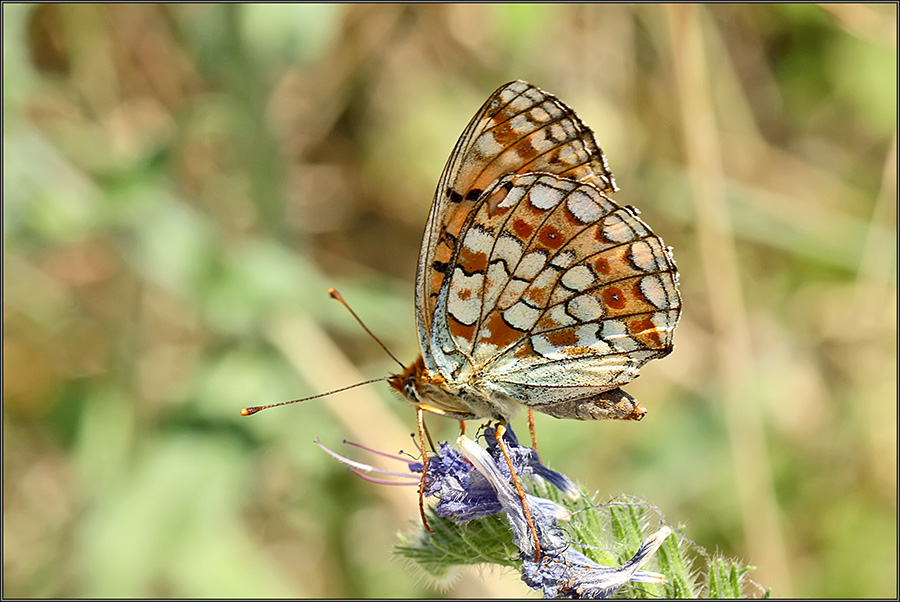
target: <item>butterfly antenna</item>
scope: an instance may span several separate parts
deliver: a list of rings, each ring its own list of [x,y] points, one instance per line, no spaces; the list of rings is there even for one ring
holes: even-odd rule
[[[319,394],[304,398],[261,406],[255,406],[242,409],[241,416],[249,416],[266,409],[310,400],[323,397],[372,383],[388,380],[388,376],[382,378],[370,380],[345,387],[324,393]]]
[[[336,289],[330,287],[329,291],[329,295],[334,299],[340,302],[351,314],[370,337],[403,369],[405,368],[404,364],[397,359],[394,355],[378,337],[370,331],[370,330],[347,303]]]

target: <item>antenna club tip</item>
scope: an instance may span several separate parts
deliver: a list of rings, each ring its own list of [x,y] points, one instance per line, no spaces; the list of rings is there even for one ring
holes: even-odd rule
[[[331,297],[335,299],[341,299],[341,295],[340,294],[334,287],[328,289],[328,292]]]
[[[240,411],[242,412],[240,412],[242,416],[249,416],[254,414],[258,412],[261,408],[259,407],[248,407],[250,408],[245,408]]]

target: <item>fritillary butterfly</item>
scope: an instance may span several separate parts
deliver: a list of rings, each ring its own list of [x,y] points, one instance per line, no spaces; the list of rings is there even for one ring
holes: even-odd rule
[[[640,218],[635,208],[619,205],[607,196],[618,188],[591,130],[563,102],[524,81],[514,81],[496,89],[463,131],[439,180],[419,256],[416,283],[416,317],[421,357],[388,382],[416,406],[423,466],[418,502],[423,523],[428,530],[423,498],[428,462],[424,433],[424,410],[458,419],[497,419],[495,438],[506,459],[533,537],[536,561],[542,552],[524,493],[502,439],[509,419],[522,405],[532,409],[560,418],[641,420],[647,409],[620,388],[635,378],[644,362],[670,354],[681,307],[677,270],[671,252]]]
[[[559,418],[641,420],[647,409],[619,388],[634,379],[645,362],[669,354],[681,307],[676,266],[669,247],[639,218],[636,208],[616,204],[608,195],[618,188],[591,130],[559,99],[521,80],[503,85],[491,95],[462,133],[439,180],[420,252],[416,282],[416,317],[421,356],[401,373],[390,377],[389,383],[420,409],[460,419],[494,419],[505,423],[521,405]]]
[[[638,216],[634,207],[618,205],[607,196],[618,188],[591,130],[560,100],[521,80],[501,86],[491,95],[462,133],[439,180],[420,252],[416,282],[416,318],[421,354],[408,368],[386,380],[416,406],[423,465],[418,504],[426,529],[423,495],[429,460],[425,443],[423,411],[463,420],[496,419],[495,438],[506,459],[532,532],[536,560],[540,555],[539,541],[522,488],[502,440],[508,421],[520,406],[560,418],[641,420],[647,409],[620,388],[635,378],[644,363],[669,354],[681,307],[677,271],[671,252]],[[317,397],[243,409],[246,416],[267,408]]]

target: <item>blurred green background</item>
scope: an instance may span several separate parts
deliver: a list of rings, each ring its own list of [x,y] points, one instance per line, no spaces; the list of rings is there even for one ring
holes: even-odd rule
[[[539,445],[547,462],[606,498],[626,491],[654,503],[698,543],[758,566],[753,578],[783,597],[895,597],[897,593],[896,5],[585,5],[3,5],[3,197],[3,593],[5,597],[536,596],[512,574],[472,570],[438,589],[390,554],[397,530],[416,528],[415,490],[372,485],[355,477],[313,445],[314,440],[368,462],[372,457],[341,445],[343,437],[386,451],[414,450],[414,410],[381,384],[244,419],[239,408],[309,395],[387,374],[396,367],[326,292],[333,285],[404,362],[416,357],[412,285],[421,235],[438,175],[459,133],[487,96],[508,79],[525,79],[564,99],[594,129],[620,185],[617,201],[632,204],[676,252],[685,308],[672,356],[647,366],[629,389],[650,411],[641,424],[568,422],[538,415]],[[439,437],[454,437],[457,423],[436,418],[428,422]]]

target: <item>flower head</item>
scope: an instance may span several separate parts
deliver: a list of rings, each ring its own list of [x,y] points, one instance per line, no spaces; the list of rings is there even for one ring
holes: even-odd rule
[[[607,598],[630,581],[662,583],[665,576],[640,569],[672,532],[665,526],[645,540],[632,558],[620,567],[609,567],[598,564],[573,548],[576,544],[558,526],[558,521],[567,521],[572,516],[567,509],[551,500],[527,494],[526,499],[542,553],[539,560],[534,560],[534,544],[522,502],[511,479],[509,467],[495,438],[493,429],[485,429],[486,449],[463,435],[457,439],[458,451],[445,442],[440,442],[438,453],[429,457],[424,495],[439,498],[434,513],[460,523],[501,513],[507,517],[522,565],[522,579],[529,586],[543,591],[545,597]],[[520,445],[509,429],[504,441],[514,470],[519,477],[539,476],[557,487],[568,498],[576,498],[578,490],[568,477],[544,466],[533,449]],[[421,473],[422,464],[396,456],[374,452],[406,463],[409,473],[377,469],[345,458],[321,447],[365,478],[373,482],[412,485],[420,480],[411,473]],[[373,472],[400,478],[404,481],[389,481],[369,476]]]
[[[644,541],[635,555],[627,562],[619,567],[611,567],[600,565],[574,549],[560,549],[545,553],[539,561],[528,558],[523,558],[522,580],[532,588],[542,590],[547,598],[603,599],[611,596],[628,582],[664,583],[665,578],[662,574],[640,570],[672,531],[669,527],[663,527]]]
[[[462,435],[457,442],[464,455],[495,490],[497,497],[508,517],[523,564],[522,580],[533,588],[543,590],[545,597],[607,598],[629,581],[662,582],[665,578],[659,574],[640,570],[671,532],[668,527],[664,527],[645,540],[633,558],[620,567],[601,566],[570,547],[571,543],[557,527],[558,520],[568,520],[568,511],[549,500],[526,495],[542,552],[540,560],[534,561],[534,547],[520,499],[509,478],[502,475],[500,468],[506,462],[497,462],[488,452],[466,437]],[[517,443],[510,451],[510,457],[530,457]]]

